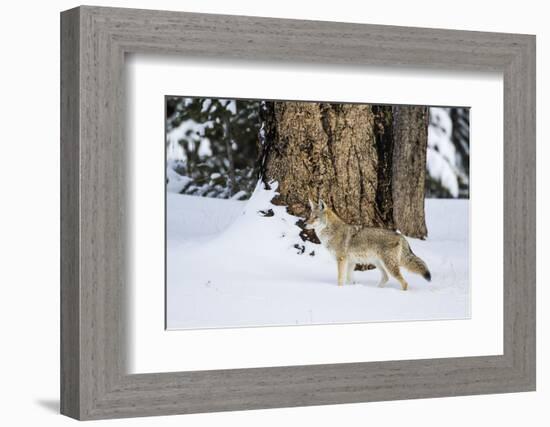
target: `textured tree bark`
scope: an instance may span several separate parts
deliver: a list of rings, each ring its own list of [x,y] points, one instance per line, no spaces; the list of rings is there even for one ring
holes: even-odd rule
[[[316,201],[323,198],[345,222],[353,224],[384,226],[387,212],[376,204],[379,176],[385,178],[391,171],[390,164],[379,165],[375,132],[375,115],[369,105],[336,104],[301,102],[268,102],[264,111],[265,135],[261,172],[265,182],[278,181],[280,194],[274,202],[288,207],[289,213],[305,218],[309,213],[308,198]],[[387,169],[386,173],[379,172],[383,167]]]
[[[300,102],[267,102],[262,110],[264,133],[260,170],[262,178],[266,184],[277,180],[279,195],[272,201],[276,204],[285,205],[291,214],[304,218],[309,215],[308,199],[315,201],[323,199],[346,223],[395,229],[395,198],[408,196],[403,190],[394,190],[395,158],[399,155],[398,164],[405,162],[410,150],[401,147],[396,151],[394,147],[396,139],[394,113],[391,106],[373,106],[362,104],[339,104]],[[400,215],[400,227],[420,237],[419,230],[401,225],[409,217]],[[420,166],[421,159],[414,157],[416,167],[421,167],[422,178],[425,172],[425,151],[424,164]],[[316,241],[314,235],[304,231],[301,236],[306,239]],[[405,123],[399,122],[399,135],[403,136]],[[411,169],[408,167],[399,171],[398,179]],[[403,140],[405,145],[418,139],[414,137]],[[421,214],[423,224],[423,204],[421,211],[414,210],[414,214]],[[400,210],[403,204],[398,204]]]
[[[424,207],[427,139],[428,125],[428,108],[421,106],[394,106],[393,111],[393,121],[394,143],[392,184],[394,225],[399,231],[408,236],[423,239],[427,237],[427,230],[425,222]]]
[[[383,223],[386,228],[395,229],[393,215],[393,201],[392,184],[394,143],[393,128],[393,115],[391,106],[372,106],[375,119],[374,123],[374,127],[378,160],[378,166],[377,170],[378,182],[375,204],[378,210]]]

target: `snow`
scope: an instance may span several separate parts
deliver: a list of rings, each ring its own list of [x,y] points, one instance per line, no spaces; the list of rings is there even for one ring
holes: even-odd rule
[[[468,216],[469,200],[427,199],[425,205],[429,235],[427,240],[408,239],[413,251],[426,261],[432,273],[432,282],[428,283],[422,277],[403,271],[410,289],[404,292],[393,277],[384,288],[378,288],[379,271],[354,272],[357,284],[338,287],[336,283],[336,264],[324,247],[307,242],[302,256],[293,245],[304,244],[298,236],[299,229],[294,225],[297,219],[287,213],[284,207],[274,206],[269,202],[276,192],[258,186],[249,201],[226,200],[167,193],[167,329],[181,329],[364,322],[468,318],[470,314]],[[258,212],[273,209],[274,216],[263,216]]]
[[[225,109],[230,112],[234,115],[236,114],[236,109],[237,109],[235,100],[226,100]]]
[[[205,98],[202,103],[201,112],[207,112],[210,107],[212,103],[212,102],[211,98]]]
[[[188,183],[193,182],[191,178],[178,174],[172,167],[168,166],[166,170],[166,176],[168,180],[167,184],[166,189],[168,193],[179,193]]]
[[[171,249],[176,249],[181,245],[190,249],[209,237],[218,235],[229,227],[242,212],[245,202],[228,199],[221,199],[184,195],[167,192],[167,241],[170,255],[180,256],[176,253],[171,253]],[[190,253],[185,253],[184,258],[189,259]]]
[[[186,160],[184,151],[179,143],[180,140],[187,139],[189,145],[189,149],[193,150],[195,144],[199,144],[198,154],[202,157],[212,156],[211,144],[209,139],[204,136],[206,129],[213,127],[214,123],[211,121],[206,121],[202,124],[190,119],[184,121],[177,127],[171,130],[167,134],[167,160]]]
[[[247,192],[242,190],[240,190],[232,196],[231,197],[231,198],[236,200],[243,199],[247,197]]]
[[[456,149],[452,141],[452,122],[447,108],[431,107],[430,112],[431,118],[428,133],[427,164],[428,173],[435,179],[439,181],[450,192],[453,197],[458,197],[459,189],[456,166],[457,164]]]

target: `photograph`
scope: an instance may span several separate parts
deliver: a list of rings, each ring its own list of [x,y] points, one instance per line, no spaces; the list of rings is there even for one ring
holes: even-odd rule
[[[469,319],[471,315],[470,245],[470,108],[466,106],[399,105],[291,100],[235,99],[165,95],[165,327],[170,330]]]

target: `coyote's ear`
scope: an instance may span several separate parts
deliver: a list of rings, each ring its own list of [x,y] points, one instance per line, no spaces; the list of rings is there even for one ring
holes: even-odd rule
[[[319,208],[322,212],[323,211],[326,209],[326,205],[324,201],[323,200],[319,200]]]
[[[308,200],[311,211],[314,211],[315,210],[315,206],[313,202],[312,203],[311,199],[308,198]]]

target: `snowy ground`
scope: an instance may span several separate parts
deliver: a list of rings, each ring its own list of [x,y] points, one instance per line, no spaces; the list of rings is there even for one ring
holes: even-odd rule
[[[429,237],[426,241],[408,239],[414,252],[427,262],[432,274],[432,283],[427,283],[422,277],[403,271],[410,288],[403,292],[394,278],[383,288],[378,288],[379,271],[355,272],[356,285],[336,286],[336,264],[324,248],[319,245],[308,244],[305,254],[299,255],[293,245],[301,242],[293,225],[296,219],[285,212],[284,208],[270,206],[271,192],[257,189],[249,201],[226,200],[167,193],[167,329],[175,329],[362,322],[407,320],[454,319],[470,317],[468,220],[468,200],[432,199],[426,201],[426,212]],[[272,207],[276,215],[269,217],[260,216],[257,211]],[[314,249],[315,256],[308,255]]]

